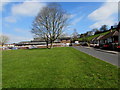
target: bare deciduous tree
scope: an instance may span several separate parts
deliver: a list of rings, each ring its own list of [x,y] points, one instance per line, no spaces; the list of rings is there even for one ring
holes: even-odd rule
[[[0,45],[2,45],[2,46],[8,42],[9,41],[9,37],[8,37],[5,35],[0,35]]]
[[[78,36],[78,33],[76,29],[75,28],[72,34],[73,40],[77,40]]]
[[[67,25],[68,15],[60,6],[61,5],[59,5],[55,3],[51,3],[49,4],[42,9],[39,13],[35,19],[33,23],[32,33],[39,37],[41,37],[46,41],[47,49],[48,47],[48,43],[51,43],[51,47],[50,48],[52,47],[52,43],[59,37]]]
[[[69,36],[68,33],[63,32],[59,37],[60,38],[64,38]]]

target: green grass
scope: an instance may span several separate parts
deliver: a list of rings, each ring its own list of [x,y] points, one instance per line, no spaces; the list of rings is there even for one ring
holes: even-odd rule
[[[80,41],[81,41],[85,39],[88,41],[91,41],[92,39],[101,35],[104,35],[110,32],[109,30],[108,32],[106,32],[94,35],[88,37],[82,38],[77,39]]]
[[[88,55],[77,50],[71,47],[58,47],[60,48],[47,49],[43,49],[23,50],[15,50],[3,51],[3,75],[2,80],[3,88],[116,88],[118,87],[117,82],[118,84],[118,69],[117,67],[105,62]]]

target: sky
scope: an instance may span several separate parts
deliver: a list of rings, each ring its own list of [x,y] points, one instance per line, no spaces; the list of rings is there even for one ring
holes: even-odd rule
[[[65,11],[71,15],[69,22],[70,23],[69,27],[65,29],[65,34],[66,32],[69,36],[70,35],[74,32],[74,28],[79,34],[84,33],[93,29],[94,28],[98,28],[98,29],[103,25],[105,24],[109,26],[109,27],[115,24],[116,23],[118,23],[118,3],[116,2],[89,2],[85,1],[87,2],[58,2]],[[33,34],[30,32],[32,28],[32,23],[38,12],[45,6],[51,2],[28,2],[23,0],[20,2],[11,2],[8,0],[9,2],[3,2],[0,8],[0,19],[2,19],[2,23],[1,21],[0,23],[2,26],[0,34],[2,34],[6,35],[10,38],[9,43],[16,43],[22,41],[28,41],[33,40]]]

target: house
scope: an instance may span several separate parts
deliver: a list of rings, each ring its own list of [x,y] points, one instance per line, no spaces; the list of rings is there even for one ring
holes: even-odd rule
[[[119,48],[118,44],[119,46],[118,42],[118,38],[119,34],[118,30],[114,29],[116,30],[110,30],[110,32],[104,35],[101,35],[96,37],[91,40],[91,42],[90,46],[95,47],[104,48],[108,49],[117,50],[117,48]]]
[[[69,46],[71,42],[71,37],[61,37],[63,38],[59,38],[60,42],[61,43],[65,45],[65,46]]]
[[[116,47],[118,44],[118,36],[119,32],[116,30],[112,31],[112,29],[110,32],[99,39],[100,46],[104,48],[109,48],[113,50],[117,48]]]
[[[90,43],[91,43],[90,46],[95,47],[100,47],[100,39],[105,35],[100,35],[92,39]]]

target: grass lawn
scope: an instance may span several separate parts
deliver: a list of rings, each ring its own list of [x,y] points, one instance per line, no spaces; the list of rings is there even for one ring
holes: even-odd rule
[[[93,40],[92,39],[101,35],[105,35],[109,33],[111,31],[107,31],[109,32],[106,32],[94,35],[88,37],[82,38],[77,39],[80,41],[83,41],[81,40],[85,39],[89,41]]]
[[[88,55],[77,50],[71,47],[58,47],[60,48],[47,49],[43,49],[23,50],[13,50],[3,51],[3,75],[2,80],[3,88],[117,88],[118,86],[118,69],[117,67],[105,62]]]

